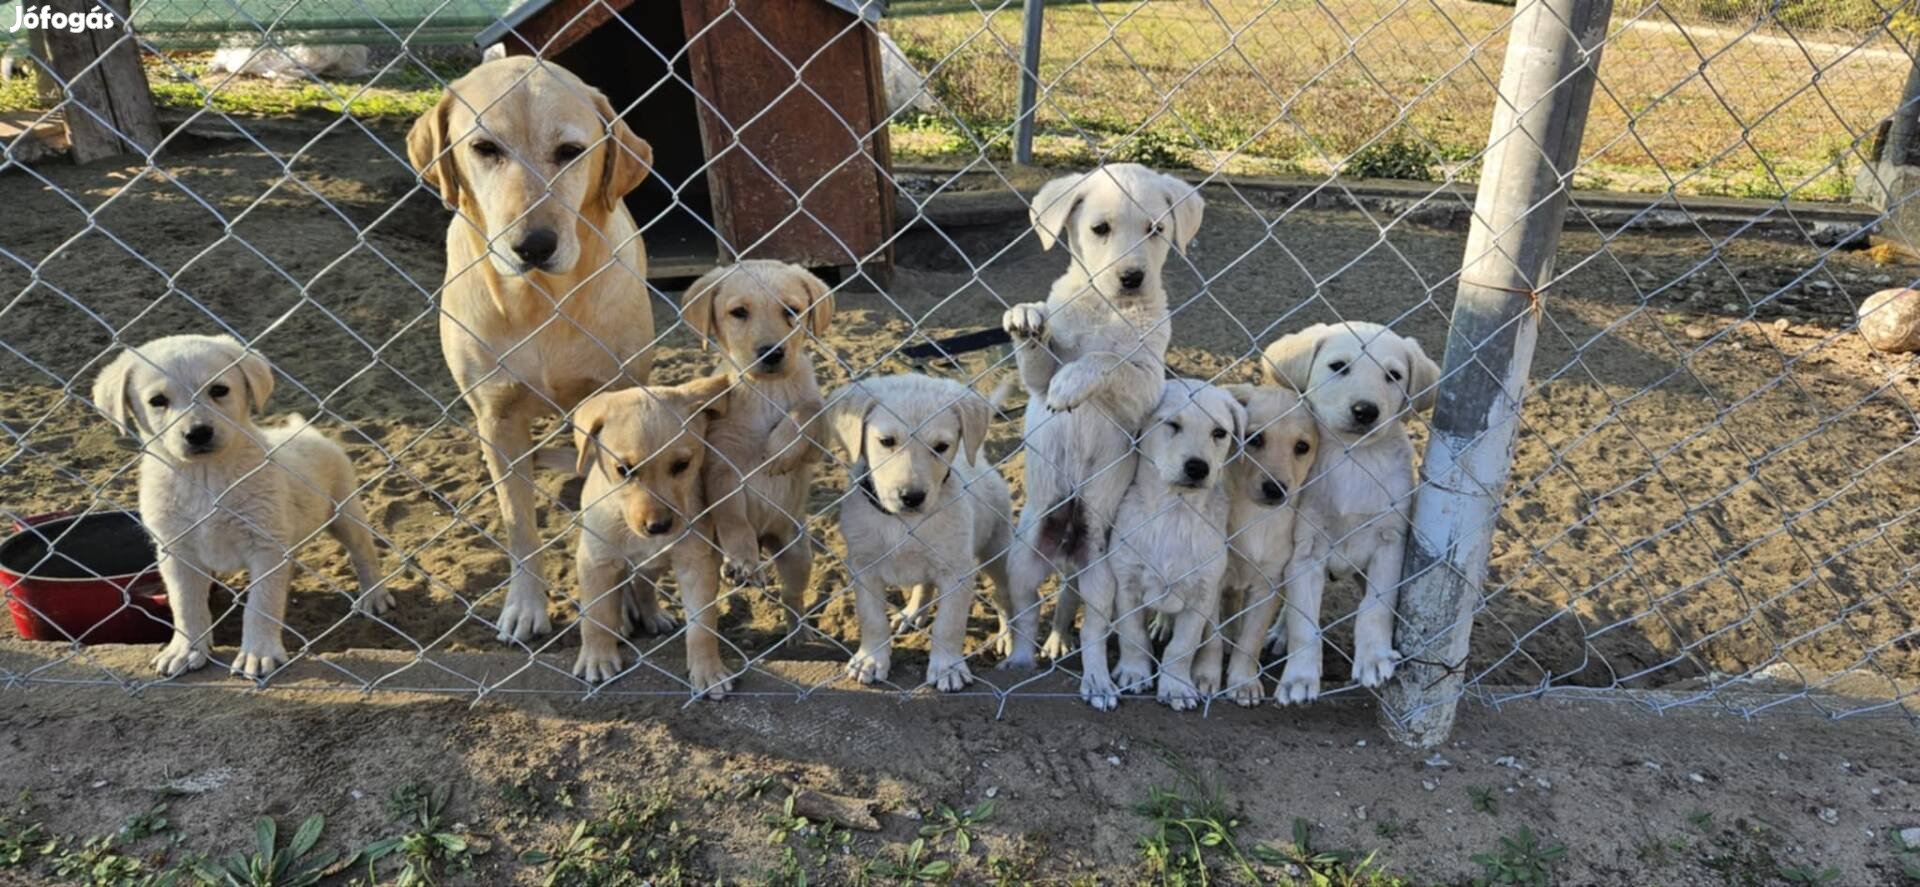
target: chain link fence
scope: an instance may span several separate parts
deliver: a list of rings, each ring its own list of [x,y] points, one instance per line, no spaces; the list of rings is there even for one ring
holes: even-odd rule
[[[1306,559],[1252,582],[1235,558],[1296,537],[1247,529],[1278,510],[1372,577],[1335,579],[1305,647],[1325,650],[1319,697],[1370,697],[1383,669],[1350,659],[1384,590],[1400,592],[1389,715],[1551,693],[1618,695],[1658,708],[1709,703],[1746,716],[1779,706],[1910,717],[1920,663],[1915,358],[1866,343],[1857,315],[1867,296],[1920,278],[1900,217],[1913,182],[1881,162],[1915,56],[1909,3],[1618,3],[1588,40],[1557,4],[1376,0],[1022,4],[966,1],[621,4],[598,0],[493,8],[340,6],[346,34],[383,34],[370,72],[344,79],[307,71],[275,85],[203,70],[204,59],[135,28],[162,135],[115,162],[26,158],[85,108],[73,92],[36,96],[24,77],[4,87],[7,161],[0,169],[0,508],[20,531],[0,552],[19,638],[0,648],[8,685],[357,687],[471,694],[817,694],[855,687],[1068,701],[1089,692],[1067,588],[1115,591],[1120,678],[1144,679],[1173,662],[1156,629],[1199,651],[1197,704],[1267,701],[1301,648],[1244,626],[1288,597]],[[1303,388],[1290,407],[1176,453],[1159,373],[1219,385]],[[1271,345],[1316,323],[1375,322],[1337,379],[1277,371]],[[295,412],[345,446],[355,477],[342,487],[274,435],[258,447],[232,380],[266,399],[262,429]],[[121,389],[94,386],[130,346],[186,333],[228,335],[271,364],[271,386],[235,351],[196,364],[143,349]],[[212,668],[167,678],[146,661],[176,631],[163,590],[212,584],[205,619],[184,623]],[[374,539],[361,573],[319,523],[282,526],[258,501],[320,495],[358,507],[327,512]],[[1460,447],[1495,452],[1496,470],[1445,492],[1491,502],[1480,524],[1421,513]],[[287,11],[208,3],[192,28],[287,46],[301,29]],[[1501,87],[1519,33],[1572,46],[1565,74],[1528,99]],[[457,30],[567,66],[579,81],[518,65],[426,51],[425,33]],[[1517,144],[1546,159],[1545,190],[1498,220],[1499,162]],[[1421,408],[1437,396],[1443,423],[1476,386],[1511,422],[1447,444]],[[1347,428],[1342,378],[1393,371],[1378,423]],[[1162,592],[1239,576],[1197,636]],[[170,503],[170,575],[162,589],[132,510]],[[1167,310],[1097,348],[1082,325],[1133,313],[1158,282]],[[1438,562],[1378,560],[1367,536],[1405,522]],[[1220,490],[1193,531],[1178,470],[1191,455]],[[1472,290],[1526,309],[1471,336],[1460,307]],[[1564,147],[1526,120],[1579,94],[1591,86]],[[1020,108],[1024,15],[1042,15],[1032,112]],[[1102,396],[1047,405],[1047,356]],[[1466,582],[1457,613],[1433,616],[1433,575]],[[1189,390],[1168,402],[1232,426],[1235,410]],[[1259,451],[1272,437],[1305,444],[1299,475]],[[231,445],[209,457],[180,449],[197,423]],[[799,262],[805,277],[758,265],[694,279],[737,258]],[[1122,494],[1158,504],[1108,536]],[[1402,484],[1394,448],[1402,428],[1423,465]],[[1043,185],[1103,165],[1055,208]],[[1061,276],[1040,337],[1015,306],[1043,301]],[[1349,489],[1313,488],[1330,465],[1350,463]],[[1257,690],[1216,662],[1255,661]],[[1012,163],[1028,118],[1035,166]],[[895,585],[886,610],[860,595]],[[598,276],[561,267],[570,249]],[[291,582],[283,614],[266,590]],[[1168,179],[1111,171],[1143,163]]]

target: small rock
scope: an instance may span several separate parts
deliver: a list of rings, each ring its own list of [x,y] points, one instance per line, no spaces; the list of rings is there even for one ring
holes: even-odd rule
[[[984,793],[985,797],[991,799],[996,798],[999,792],[999,786],[989,786]]]
[[[1354,808],[1354,816],[1357,820],[1364,821],[1368,818],[1368,811],[1366,805],[1362,805]]]
[[[355,801],[363,800],[365,796],[363,792],[357,789],[354,789],[349,792],[351,799]]]
[[[1552,790],[1552,785],[1551,781],[1544,777],[1536,777],[1535,782],[1538,787],[1543,790]]]
[[[1452,762],[1440,754],[1437,753],[1424,761],[1426,767],[1438,769],[1443,768],[1448,768],[1452,766]]]
[[[1705,777],[1701,774],[1697,772],[1688,773],[1686,778],[1691,782],[1698,784],[1704,784],[1706,781]]]
[[[1920,827],[1911,827],[1902,829],[1896,834],[1904,847],[1913,848],[1920,847]]]
[[[1509,755],[1506,755],[1495,758],[1493,762],[1495,766],[1501,766],[1516,770],[1523,771],[1527,769],[1527,766],[1515,756]]]
[[[1120,766],[1122,763],[1122,759],[1116,755],[1111,755],[1106,758],[1107,763],[1112,766]]]
[[[1789,319],[1783,317],[1775,320],[1771,325],[1773,330],[1778,333],[1784,333],[1789,331],[1792,325]]]
[[[1437,791],[1438,784],[1433,780],[1428,779],[1426,780],[1422,780],[1422,785],[1423,789],[1429,792]]]
[[[1721,305],[1722,310],[1728,314],[1740,314],[1744,313],[1744,307],[1737,303],[1728,302]]]
[[[1704,325],[1696,324],[1690,324],[1683,329],[1684,334],[1691,339],[1696,340],[1701,340],[1706,338],[1711,334],[1711,330]]]
[[[793,810],[795,814],[815,820],[831,821],[847,828],[865,831],[879,831],[880,825],[872,811],[877,802],[872,799],[863,799],[831,794],[810,789],[801,789],[793,794]]]
[[[1355,746],[1361,748],[1367,747],[1368,743],[1367,740],[1362,739],[1356,741]]]
[[[1920,351],[1920,289],[1887,289],[1874,294],[1862,302],[1858,312],[1860,333],[1873,348],[1883,352],[1900,353]]]
[[[1781,761],[1785,761],[1789,760],[1789,756],[1784,752],[1779,752],[1776,756],[1777,760]]]
[[[1837,825],[1839,818],[1839,813],[1835,808],[1829,807],[1821,807],[1817,812],[1817,817],[1823,822],[1829,825]]]
[[[1267,766],[1272,763],[1272,759],[1268,757],[1260,757],[1255,760],[1260,766]]]
[[[1643,762],[1643,766],[1648,769],[1657,772],[1661,771],[1663,769],[1663,765],[1655,761],[1649,760]]]
[[[109,784],[107,780],[101,779],[102,780],[97,780],[90,784],[92,789],[100,789],[104,788]]]

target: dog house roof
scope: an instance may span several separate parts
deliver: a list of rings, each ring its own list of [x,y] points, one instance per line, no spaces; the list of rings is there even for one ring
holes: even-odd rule
[[[485,48],[503,40],[517,28],[553,5],[570,3],[572,0],[527,0],[507,12],[478,34],[473,41],[476,46]],[[885,10],[886,0],[813,0],[862,18],[872,23],[878,23]],[[632,0],[612,0],[611,5],[616,9],[624,7]]]

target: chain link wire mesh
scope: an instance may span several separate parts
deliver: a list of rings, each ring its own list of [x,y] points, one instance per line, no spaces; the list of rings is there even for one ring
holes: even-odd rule
[[[1034,149],[1046,171],[1008,162],[1019,112],[1021,5],[987,0],[897,0],[887,8],[689,1],[677,29],[623,4],[596,1],[520,7],[339,5],[332,30],[377,42],[373,74],[344,80],[309,70],[270,90],[169,46],[162,19],[269,45],[290,45],[316,26],[309,12],[226,3],[135,6],[131,32],[160,105],[164,139],[119,163],[25,162],[29,143],[86,108],[9,84],[0,306],[0,508],[21,530],[3,550],[10,610],[49,640],[7,640],[0,675],[10,685],[360,687],[469,694],[692,695],[707,689],[804,697],[869,682],[895,691],[1073,699],[1086,687],[1066,586],[1054,578],[1023,600],[1018,560],[1034,558],[1035,481],[1073,496],[1154,488],[1177,511],[1151,412],[1161,372],[1220,385],[1265,383],[1262,349],[1314,323],[1376,321],[1440,359],[1514,7],[1463,0],[1263,0],[1045,5]],[[1914,12],[1906,2],[1622,3],[1615,6],[1577,166],[1557,271],[1539,297],[1539,341],[1466,661],[1466,696],[1488,703],[1548,693],[1622,694],[1657,708],[1706,702],[1744,715],[1803,701],[1830,715],[1911,714],[1920,660],[1914,357],[1867,346],[1855,315],[1867,295],[1920,277],[1893,193],[1882,210],[1847,202],[1856,181],[1897,183],[1877,156],[1913,62]],[[1048,251],[1029,222],[1047,180],[1119,162],[1153,166],[1182,183],[1121,188],[1114,243],[1164,253],[1165,314],[1076,378],[1135,404],[1045,411],[1079,429],[1051,463],[1031,447],[1039,401],[1023,358],[1079,359],[1071,317],[1108,315],[1127,297],[1094,286],[1029,349],[966,350],[1066,273],[1102,279],[1135,269],[1077,229]],[[188,408],[95,402],[94,382],[128,347],[177,333],[227,334],[270,363],[275,390],[260,429],[295,411],[347,449],[355,480],[278,468],[296,453],[276,436],[254,449],[246,416],[155,353],[137,362]],[[1109,540],[1101,510],[1066,517],[1097,554],[1050,565],[1076,587],[1111,585],[1109,545],[1177,574],[1119,592],[1120,678],[1142,682],[1171,657],[1147,633],[1159,587],[1228,571],[1224,540],[1158,529],[1162,511]],[[157,675],[139,650],[94,643],[127,632],[163,643],[174,631],[141,543],[139,483],[171,489],[191,519],[157,538],[186,589],[211,584],[211,611],[190,632],[214,665],[254,670],[253,681]],[[1229,590],[1201,637],[1259,663],[1258,687],[1194,673],[1200,705],[1271,699],[1288,658],[1244,623],[1285,596],[1293,575]],[[529,69],[504,89],[441,97],[478,59],[428,51],[428,32],[529,33],[553,16],[533,50],[575,65],[585,83]],[[1392,409],[1370,437],[1300,432],[1305,407],[1231,433],[1213,472],[1226,496],[1305,480],[1255,465],[1254,440],[1291,433],[1330,461],[1398,432]],[[266,477],[271,497],[324,495],[378,550],[361,572],[317,524],[288,528],[240,503]],[[1363,696],[1352,661],[1359,584],[1328,586],[1323,696]],[[574,230],[598,276],[524,275],[528,230],[550,223]],[[630,230],[593,204],[588,175],[624,157],[651,165]],[[643,157],[610,126],[556,136],[534,124],[592,106],[595,87],[656,156]],[[196,415],[236,442],[209,470],[168,468]],[[781,228],[747,232],[739,220],[770,205],[832,246],[784,255]],[[535,187],[442,211],[438,162],[472,192],[510,174]],[[712,241],[719,256],[803,260],[806,278],[745,266],[692,282]],[[510,336],[448,305],[484,292],[512,294]],[[471,124],[410,158],[407,125],[448,110]],[[1409,510],[1420,485],[1396,485],[1391,458],[1353,495]],[[835,175],[872,180],[871,201],[833,202]],[[725,98],[744,82],[776,98],[745,113]],[[1206,206],[1197,231],[1177,231],[1186,187]],[[1100,459],[1094,439],[1114,432],[1140,445]],[[907,492],[925,493],[922,523],[897,518]],[[838,64],[844,44],[867,47],[865,73]],[[871,241],[854,234],[875,213],[898,218]],[[228,380],[246,361],[236,350],[205,371]],[[1020,666],[1059,615],[1062,637]],[[140,442],[121,439],[101,413],[118,411]],[[273,581],[291,582],[284,613],[270,612]],[[1403,421],[1420,452],[1426,428],[1412,409]],[[608,54],[651,79],[623,83]],[[1314,528],[1348,544],[1371,530]],[[456,350],[480,367],[455,380]],[[106,603],[74,615],[88,587]]]

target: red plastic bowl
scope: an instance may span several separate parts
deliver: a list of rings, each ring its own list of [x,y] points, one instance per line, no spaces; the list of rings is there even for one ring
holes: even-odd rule
[[[135,511],[113,511],[72,516],[61,514],[32,516],[16,523],[18,532],[0,544],[0,590],[4,590],[12,619],[21,637],[31,640],[142,644],[167,642],[172,636],[171,617],[152,542]]]

